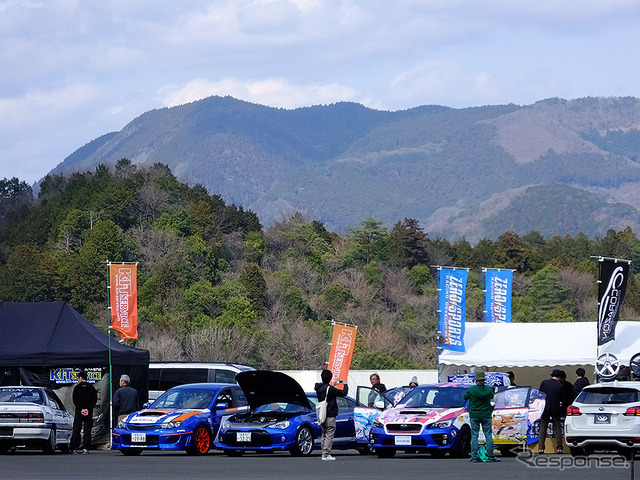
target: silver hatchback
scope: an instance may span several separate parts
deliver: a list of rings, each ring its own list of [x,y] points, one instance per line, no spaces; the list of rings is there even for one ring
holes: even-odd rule
[[[612,451],[617,452],[629,458],[640,448],[640,382],[634,381],[614,381],[598,383],[585,387],[572,404],[567,409],[567,414],[565,422],[565,438],[573,456],[582,455],[587,455],[596,451]]]

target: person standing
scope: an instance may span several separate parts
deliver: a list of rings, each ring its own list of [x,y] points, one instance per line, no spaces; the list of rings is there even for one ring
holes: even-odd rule
[[[500,460],[495,457],[493,436],[492,433],[492,420],[494,391],[491,387],[485,384],[485,373],[481,371],[475,374],[476,385],[469,388],[464,395],[464,400],[470,400],[468,409],[471,432],[471,462],[482,462],[478,455],[478,439],[480,426],[482,426],[483,431],[486,441],[486,451],[489,462],[499,462]]]
[[[574,398],[582,391],[582,389],[586,386],[590,384],[589,378],[585,377],[586,373],[584,368],[581,367],[576,369],[576,373],[577,379],[573,386]]]
[[[130,377],[124,373],[120,378],[120,387],[113,396],[113,407],[117,421],[124,419],[129,414],[139,410],[139,404],[138,393],[134,388],[130,386]]]
[[[72,396],[73,402],[75,406],[75,411],[71,441],[71,449],[75,454],[80,446],[81,430],[83,434],[83,454],[88,454],[91,447],[91,435],[93,423],[93,411],[97,401],[97,392],[93,384],[87,382],[88,375],[86,371],[82,371],[77,374],[78,382],[73,391]]]
[[[541,382],[539,390],[545,394],[546,398],[544,410],[541,416],[538,446],[538,454],[545,454],[545,446],[549,421],[551,420],[553,427],[555,437],[557,453],[563,453],[563,443],[562,418],[567,412],[563,412],[562,403],[564,395],[564,388],[560,380],[564,372],[558,369],[554,369],[551,374],[551,378]]]
[[[508,371],[507,374],[510,381],[510,386],[515,387],[517,387],[518,386],[515,381],[515,375],[513,371]]]
[[[370,375],[370,380],[372,387],[376,392],[380,393],[384,393],[387,389],[385,385],[380,382],[380,378],[378,374],[374,373]]]
[[[327,399],[327,409],[325,422],[321,423],[322,431],[321,441],[322,457],[322,461],[332,461],[336,459],[330,454],[336,429],[336,418],[338,414],[337,397],[345,397],[348,393],[348,386],[344,383],[342,389],[335,388],[335,384],[340,383],[337,379],[333,380],[333,374],[330,370],[326,369],[321,372],[321,378],[322,382],[315,385],[315,390],[318,397],[318,402]]]

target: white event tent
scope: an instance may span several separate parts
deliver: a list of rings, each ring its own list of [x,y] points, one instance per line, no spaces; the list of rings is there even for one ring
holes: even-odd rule
[[[466,323],[464,336],[465,352],[442,350],[439,355],[439,381],[446,381],[448,375],[459,373],[469,373],[480,370],[505,372],[510,370],[515,373],[517,385],[531,385],[536,387],[556,368],[564,370],[569,381],[575,382],[575,368],[582,367],[586,369],[588,379],[593,383],[595,365],[598,354],[610,353],[616,356],[622,366],[628,366],[631,358],[640,352],[640,322],[620,321],[617,326],[614,340],[597,349],[597,328],[595,322],[555,323]]]

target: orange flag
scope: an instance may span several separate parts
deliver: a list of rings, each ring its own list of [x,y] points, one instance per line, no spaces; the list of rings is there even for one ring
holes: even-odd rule
[[[348,326],[339,324],[334,324],[328,364],[328,369],[333,373],[333,377],[341,380],[345,382],[347,381],[349,371],[355,345],[355,340],[357,328],[352,326]]]
[[[112,328],[120,333],[122,340],[138,338],[137,325],[137,266],[134,264],[110,264],[110,298],[112,322]]]

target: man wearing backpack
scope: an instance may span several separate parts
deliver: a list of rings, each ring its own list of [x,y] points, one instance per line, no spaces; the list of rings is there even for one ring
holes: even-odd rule
[[[342,383],[337,379],[332,381],[333,373],[326,369],[321,372],[321,378],[322,382],[315,385],[315,390],[318,397],[318,403],[327,400],[326,418],[324,422],[321,422],[322,432],[321,440],[322,458],[323,461],[332,461],[336,458],[330,455],[331,450],[336,428],[336,418],[338,414],[338,409],[336,397],[345,397],[348,393],[348,386],[343,383],[343,389],[339,389],[334,386],[338,383]]]

